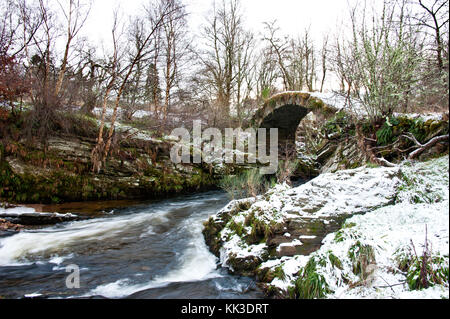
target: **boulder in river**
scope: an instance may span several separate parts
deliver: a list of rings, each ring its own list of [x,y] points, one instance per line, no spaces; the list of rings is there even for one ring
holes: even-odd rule
[[[85,218],[74,214],[69,213],[65,214],[55,213],[42,213],[36,212],[33,208],[21,207],[15,207],[6,209],[0,208],[0,223],[3,219],[6,222],[1,224],[7,229],[14,229],[19,230],[25,226],[33,226],[52,225],[64,222],[79,220]]]

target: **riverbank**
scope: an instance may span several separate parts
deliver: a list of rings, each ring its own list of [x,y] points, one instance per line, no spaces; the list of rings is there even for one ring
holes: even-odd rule
[[[4,202],[22,204],[39,203],[44,204],[83,201],[162,198],[176,194],[209,190],[216,184],[215,178],[208,169],[200,165],[174,164],[170,159],[170,151],[174,141],[152,138],[150,132],[134,129],[133,134],[128,134],[132,128],[117,127],[118,142],[113,144],[111,153],[102,172],[92,173],[91,152],[95,145],[95,137],[98,131],[98,122],[93,118],[79,114],[69,114],[66,119],[69,129],[58,129],[45,141],[45,145],[37,140],[28,141],[25,137],[14,140],[5,140],[0,147],[0,200]],[[9,124],[12,130],[19,120]]]
[[[205,223],[204,236],[209,247],[220,259],[222,265],[234,273],[255,276],[269,296],[287,298],[448,298],[449,238],[448,210],[449,206],[448,155],[423,163],[404,162],[396,168],[366,167],[329,174],[323,174],[309,182],[296,188],[280,185],[263,196],[232,202]],[[420,284],[420,277],[418,273],[423,255],[430,271],[426,286]]]

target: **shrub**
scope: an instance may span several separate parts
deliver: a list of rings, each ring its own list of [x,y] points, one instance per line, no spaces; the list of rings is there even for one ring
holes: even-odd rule
[[[411,245],[405,248],[399,249],[395,254],[395,258],[398,268],[406,274],[406,282],[410,290],[419,290],[428,288],[437,285],[449,284],[449,259],[448,255],[442,256],[438,254],[434,256],[429,248],[429,243],[427,237],[426,238],[423,252],[421,256],[417,255],[414,244],[411,241]]]
[[[369,265],[372,265],[376,263],[375,254],[373,247],[369,245],[363,245],[359,240],[353,245],[351,246],[348,252],[348,256],[351,261],[353,265],[353,273],[361,277],[364,281],[371,273]]]
[[[232,176],[226,176],[219,182],[219,186],[227,192],[232,199],[240,199],[250,197],[255,197],[268,191],[273,183],[267,180],[265,176],[260,174],[258,169],[249,169],[251,170],[246,170],[240,174]]]
[[[332,292],[329,287],[325,279],[322,275],[317,272],[317,262],[313,256],[308,262],[304,268],[299,272],[299,276],[295,283],[295,290],[291,290],[290,293],[291,294],[295,292],[295,297],[299,299],[311,299],[324,298],[328,294]]]
[[[387,117],[385,122],[383,126],[376,132],[377,140],[378,145],[386,145],[390,144],[393,140],[394,137],[393,126],[398,125],[398,122],[399,123],[397,119],[393,117]]]

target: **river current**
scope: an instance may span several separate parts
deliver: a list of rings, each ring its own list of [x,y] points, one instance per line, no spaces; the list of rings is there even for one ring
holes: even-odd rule
[[[94,203],[80,206],[75,212],[94,217],[86,220],[66,223],[51,227],[23,231],[17,234],[0,236],[0,297],[9,298],[37,297],[42,298],[145,298],[151,299],[166,298],[172,299],[229,298],[264,298],[262,292],[257,288],[253,279],[230,275],[227,270],[219,267],[217,258],[209,252],[202,235],[203,223],[228,203],[227,195],[219,190],[164,200],[129,204],[101,210]],[[66,281],[71,272],[66,272],[68,265],[75,265],[79,268],[80,288],[67,288]]]

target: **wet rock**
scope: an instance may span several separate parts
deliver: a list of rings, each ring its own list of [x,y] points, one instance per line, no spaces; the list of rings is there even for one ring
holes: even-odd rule
[[[71,214],[47,213],[26,212],[22,213],[18,213],[13,210],[15,209],[6,210],[0,211],[0,221],[5,220],[7,225],[20,225],[19,230],[21,229],[23,225],[28,226],[52,225],[64,222],[74,221],[84,219],[87,217],[81,217],[77,215]]]
[[[23,229],[23,225],[16,224],[12,223],[6,219],[0,218],[0,238],[2,232],[11,231],[17,232]]]

